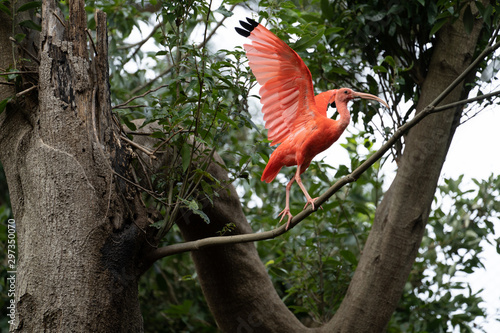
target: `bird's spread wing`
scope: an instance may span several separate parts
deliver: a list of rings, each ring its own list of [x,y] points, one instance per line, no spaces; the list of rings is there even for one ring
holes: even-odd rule
[[[271,145],[281,143],[295,128],[299,127],[312,118],[316,117],[318,112],[315,104],[312,79],[309,70],[298,54],[285,43],[263,26],[252,20],[247,18],[248,22],[239,21],[243,28],[236,28],[238,33],[252,40],[252,44],[244,45],[251,69],[261,87],[260,91],[262,108],[264,114],[265,126],[268,130],[268,138],[272,141]]]

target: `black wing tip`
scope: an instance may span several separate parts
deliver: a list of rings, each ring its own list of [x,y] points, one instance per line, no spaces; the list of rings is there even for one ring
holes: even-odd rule
[[[241,35],[245,37],[249,37],[251,33],[259,24],[259,23],[250,18],[246,17],[247,22],[243,21],[239,21],[242,28],[238,27],[235,27],[236,32]]]
[[[246,17],[248,18],[246,18],[247,20],[254,28],[258,26],[259,24],[259,23],[250,18]]]
[[[250,36],[250,32],[241,28],[237,27],[235,27],[236,32],[244,37],[248,37]]]

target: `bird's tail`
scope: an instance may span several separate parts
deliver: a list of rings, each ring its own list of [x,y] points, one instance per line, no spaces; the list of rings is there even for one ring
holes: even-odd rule
[[[270,183],[277,175],[280,171],[283,166],[283,165],[278,162],[277,159],[273,159],[273,158],[272,154],[271,157],[268,163],[263,172],[261,179],[261,181],[266,181],[264,182]]]

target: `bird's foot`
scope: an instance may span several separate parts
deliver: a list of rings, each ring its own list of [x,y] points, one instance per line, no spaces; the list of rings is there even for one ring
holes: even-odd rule
[[[281,223],[281,222],[286,215],[288,216],[288,220],[286,225],[286,229],[284,230],[288,230],[290,225],[291,219],[292,221],[293,216],[290,212],[289,208],[286,208],[277,216],[281,216],[281,218],[279,222]]]
[[[317,197],[315,198],[309,198],[306,203],[304,207],[304,211],[306,209],[309,204],[311,204],[313,210],[315,210],[315,203],[314,205],[315,201],[319,198]],[[321,205],[319,208],[323,209]]]

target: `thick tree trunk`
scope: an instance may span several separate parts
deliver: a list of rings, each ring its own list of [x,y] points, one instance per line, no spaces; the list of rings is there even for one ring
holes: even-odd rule
[[[439,176],[456,127],[455,121],[460,118],[462,107],[428,116],[410,131],[405,138],[405,147],[395,179],[377,209],[374,223],[359,263],[344,300],[341,306],[328,326],[333,332],[382,332],[387,324],[397,305],[417,254],[427,223]],[[447,25],[439,32],[427,76],[421,90],[421,96],[416,109],[420,111],[428,105],[458,77],[472,61],[482,22],[476,21],[473,31],[469,34],[465,31],[462,20],[458,20],[452,25]],[[441,104],[451,103],[464,98],[464,84],[461,84],[449,94]]]
[[[305,332],[309,330],[291,313],[278,296],[253,243],[240,244],[224,246],[217,246],[202,250],[193,252],[192,255],[205,297],[220,328],[225,332]],[[200,219],[193,216],[189,219],[184,219],[178,222],[185,239],[192,240],[214,236],[226,223],[234,223],[237,227],[231,234],[251,233],[252,231],[243,213],[236,190],[231,184],[228,191],[219,191],[221,197],[216,200],[214,205],[205,210],[211,221],[208,225]],[[227,181],[227,172],[213,163],[208,171],[218,179]]]
[[[108,87],[107,46],[106,19],[103,13],[96,13],[97,32],[96,50],[87,48],[86,15],[83,1],[71,1],[69,22],[62,23],[57,19],[64,17],[54,1],[43,1],[40,49],[39,88],[9,104],[0,118],[0,156],[8,181],[18,237],[18,259],[16,293],[16,318],[11,330],[30,332],[46,331],[71,332],[138,332],[143,330],[137,295],[137,252],[142,248],[143,232],[138,228],[146,225],[144,210],[135,190],[114,174],[126,175],[130,154],[121,145],[117,135],[120,128],[113,123]],[[95,54],[94,60],[90,61],[89,54]],[[3,68],[8,60],[2,57]],[[144,217],[133,220],[134,214]]]

